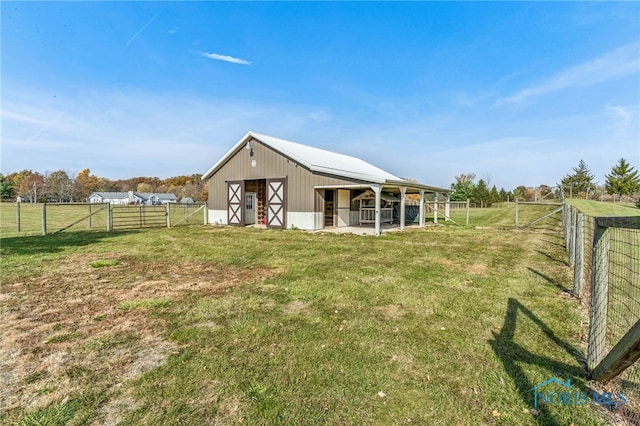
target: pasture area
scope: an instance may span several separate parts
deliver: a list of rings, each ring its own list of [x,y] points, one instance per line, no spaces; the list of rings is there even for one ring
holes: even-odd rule
[[[63,229],[67,231],[107,230],[107,217],[106,204],[86,204],[82,205],[69,203],[52,203],[46,205],[46,213],[47,229],[50,234]],[[4,236],[43,235],[43,203],[0,203],[0,233]]]
[[[467,425],[604,424],[615,415],[591,404],[579,406],[543,405],[533,412],[534,386],[551,378],[570,379],[576,390],[591,391],[583,364],[587,320],[568,290],[572,283],[558,217],[554,217],[527,231],[434,226],[375,237],[202,226],[122,232],[80,232],[41,236],[5,236],[0,240],[2,279],[0,295],[0,424],[240,424],[263,425],[286,424],[398,424]]]
[[[631,203],[619,203],[601,202],[592,200],[572,199],[568,199],[567,202],[577,208],[583,213],[590,216],[640,216],[640,209]]]
[[[111,206],[101,203],[9,203],[0,203],[0,235],[6,237],[49,234],[65,232],[107,231],[109,230],[136,229],[152,227],[179,226],[184,226],[192,224],[202,224],[204,220],[204,206],[200,203],[171,203],[167,205],[121,205]]]

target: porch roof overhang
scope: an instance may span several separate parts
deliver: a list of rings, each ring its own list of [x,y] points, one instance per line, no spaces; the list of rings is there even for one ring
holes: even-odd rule
[[[358,196],[357,196],[352,199],[352,201],[363,200],[375,200],[376,195],[374,191],[370,188]],[[392,194],[385,191],[381,191],[380,194],[381,200],[388,202],[394,202],[398,203],[401,202],[401,199],[396,197]]]
[[[370,184],[366,184],[326,185],[318,185],[314,186],[314,189],[368,189],[374,186],[378,186],[388,192],[400,192],[400,188],[406,188],[407,193],[418,193],[422,190],[426,193],[450,193],[454,190],[450,189],[432,186],[410,181],[396,180],[386,180],[381,182],[371,182]]]

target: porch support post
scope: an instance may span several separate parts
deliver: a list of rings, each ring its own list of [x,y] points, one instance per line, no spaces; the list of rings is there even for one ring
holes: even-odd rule
[[[377,185],[371,187],[375,194],[375,236],[380,236],[381,232],[381,186]]]
[[[425,201],[424,199],[425,191],[421,189],[420,191],[419,218],[419,226],[424,228],[425,224],[425,216],[424,205]]]
[[[405,198],[406,192],[407,187],[400,187],[401,196],[400,211],[400,229],[404,231],[405,225],[405,216],[406,196]]]
[[[434,224],[437,224],[438,222],[438,203],[439,193],[437,192],[435,192],[434,199]]]
[[[447,193],[446,195],[445,214],[445,221],[449,221],[450,219],[450,193]]]

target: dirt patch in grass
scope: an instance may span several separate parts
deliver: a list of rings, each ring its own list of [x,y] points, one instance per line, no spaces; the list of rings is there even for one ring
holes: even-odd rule
[[[390,357],[391,362],[395,363],[403,369],[407,371],[411,371],[414,367],[415,361],[412,355],[404,353],[397,354],[392,354]]]
[[[298,314],[307,315],[311,312],[307,302],[299,300],[294,300],[286,305],[283,309],[285,313],[294,314]]]
[[[481,276],[486,276],[487,270],[487,266],[484,264],[474,264],[465,268],[468,272],[474,275]]]
[[[215,400],[219,406],[219,413],[218,417],[222,424],[231,424],[235,419],[238,423],[242,423],[243,418],[239,417],[240,409],[245,405],[238,396],[232,394],[227,396],[216,396]]]
[[[135,303],[136,301],[157,300],[178,301],[191,296],[219,297],[232,287],[273,275],[273,271],[266,268],[245,269],[202,262],[184,262],[149,264],[125,257],[117,259],[117,263],[106,268],[95,268],[90,265],[96,259],[85,255],[71,255],[58,262],[41,275],[16,282],[3,280],[0,296],[0,375],[3,385],[0,391],[0,410],[11,417],[14,410],[27,412],[42,408],[90,388],[105,392],[113,397],[113,401],[103,407],[100,415],[110,424],[115,424],[128,409],[135,407],[128,396],[117,397],[123,384],[164,363],[167,358],[180,350],[175,343],[164,340],[161,335],[165,325],[161,315],[148,315],[171,307],[169,303]],[[131,309],[119,309],[124,304]]]
[[[450,259],[439,257],[433,258],[433,262],[437,264],[451,269],[455,271],[462,272],[467,272],[473,275],[480,276],[486,276],[487,272],[487,265],[480,263],[469,265],[457,263]]]
[[[129,396],[124,396],[110,401],[100,409],[97,420],[93,422],[93,425],[109,426],[113,426],[117,425],[125,414],[136,409],[139,405],[136,400]]]
[[[385,319],[388,320],[396,319],[400,318],[405,315],[405,310],[401,305],[397,304],[391,304],[377,308]]]

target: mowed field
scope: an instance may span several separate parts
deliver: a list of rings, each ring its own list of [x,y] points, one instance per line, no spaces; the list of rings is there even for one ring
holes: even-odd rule
[[[0,241],[2,277],[0,297],[0,423],[7,424],[382,424],[577,424],[603,424],[613,415],[592,406],[543,406],[535,413],[532,387],[550,378],[569,379],[578,390],[589,391],[583,360],[587,320],[570,293],[571,276],[557,215],[526,231],[508,229],[510,209],[495,227],[488,219],[481,227],[433,226],[375,237],[203,226],[123,232],[80,232],[41,236],[3,236]]]

